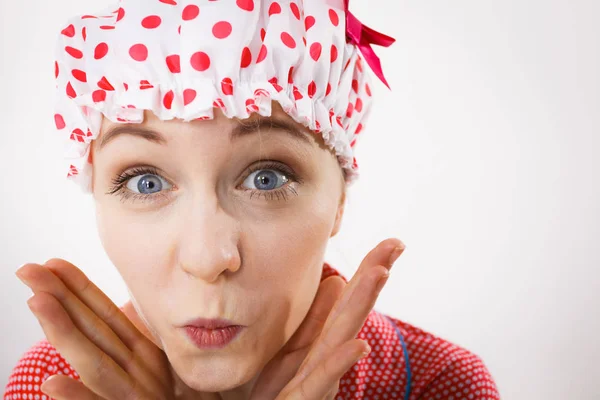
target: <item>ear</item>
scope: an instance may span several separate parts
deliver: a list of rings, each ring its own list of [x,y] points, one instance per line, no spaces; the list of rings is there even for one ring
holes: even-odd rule
[[[330,236],[331,237],[335,236],[339,231],[341,226],[341,224],[343,217],[345,205],[346,194],[345,187],[344,189],[341,196],[336,213],[334,224]]]

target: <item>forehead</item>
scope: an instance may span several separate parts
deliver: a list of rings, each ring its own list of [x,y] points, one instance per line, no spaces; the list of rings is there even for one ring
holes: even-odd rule
[[[198,131],[205,130],[212,133],[216,131],[228,135],[231,141],[242,136],[251,136],[252,132],[262,135],[267,134],[269,130],[274,129],[280,132],[288,133],[290,138],[301,139],[307,143],[326,151],[333,152],[325,145],[322,135],[311,130],[302,124],[297,122],[283,110],[279,103],[272,101],[271,116],[265,117],[255,112],[247,119],[229,118],[218,108],[214,108],[214,118],[206,120],[184,121],[180,119],[162,120],[150,110],[144,110],[144,120],[140,123],[129,123],[112,122],[103,116],[101,131],[94,144],[96,150],[103,148],[107,143],[123,133],[130,133],[160,144],[166,144],[172,138],[183,131]]]

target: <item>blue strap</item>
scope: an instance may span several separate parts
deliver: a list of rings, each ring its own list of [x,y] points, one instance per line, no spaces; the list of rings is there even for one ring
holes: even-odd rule
[[[392,324],[401,343],[402,348],[404,356],[407,378],[407,383],[404,400],[408,400],[410,395],[412,379],[407,347],[402,334],[401,334],[400,330],[396,324],[387,316],[386,317]]]

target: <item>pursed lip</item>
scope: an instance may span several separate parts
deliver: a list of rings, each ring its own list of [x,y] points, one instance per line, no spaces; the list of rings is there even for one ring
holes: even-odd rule
[[[208,329],[216,329],[234,326],[243,326],[232,321],[224,319],[215,319],[199,318],[195,318],[197,319],[190,320],[183,324],[183,327],[192,327]]]
[[[237,325],[232,321],[224,319],[215,319],[197,318],[186,322],[182,328],[189,340],[200,349],[219,349],[225,347],[231,342],[244,330],[245,326]]]

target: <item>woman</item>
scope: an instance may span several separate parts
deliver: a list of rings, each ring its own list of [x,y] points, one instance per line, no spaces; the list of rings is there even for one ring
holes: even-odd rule
[[[127,285],[132,300],[119,309],[75,266],[60,258],[21,267],[16,275],[35,292],[28,302],[48,338],[35,345],[16,366],[4,398],[116,399],[357,399],[499,398],[494,383],[481,360],[470,352],[398,320],[371,310],[392,266],[405,247],[399,239],[385,239],[365,257],[350,283],[323,259],[328,240],[340,230],[347,186],[358,176],[354,148],[370,108],[371,92],[366,63],[386,83],[369,43],[389,45],[394,40],[362,26],[343,4],[321,0],[299,2],[128,0],[108,12],[72,18],[60,33],[56,55],[57,101],[56,124],[67,143],[68,177],[94,196],[101,242]]]

